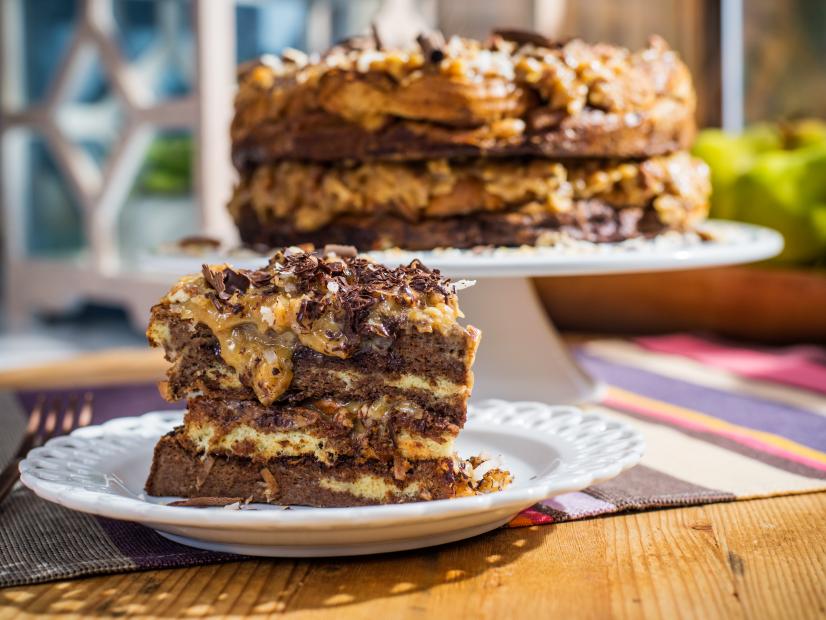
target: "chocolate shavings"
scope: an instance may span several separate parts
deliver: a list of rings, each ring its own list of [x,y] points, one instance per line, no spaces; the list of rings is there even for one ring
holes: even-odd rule
[[[248,277],[241,273],[228,268],[223,271],[226,291],[231,294],[236,293],[234,292],[243,293],[250,287],[250,281]]]
[[[437,64],[445,58],[444,47],[445,43],[443,35],[438,30],[427,34],[423,33],[418,35],[416,39],[422,50],[427,61],[433,64]]]
[[[204,264],[202,268],[203,275],[208,284],[218,293],[218,297],[225,301],[235,293],[244,293],[250,287],[250,280],[247,276],[228,267],[220,271],[213,271],[208,265]]]
[[[238,497],[194,497],[187,499],[174,501],[167,504],[168,506],[204,508],[211,507],[221,507],[237,503],[244,502],[246,498]]]
[[[371,33],[375,46],[376,50],[383,50],[383,45],[378,29],[376,22],[375,21],[370,24]]]

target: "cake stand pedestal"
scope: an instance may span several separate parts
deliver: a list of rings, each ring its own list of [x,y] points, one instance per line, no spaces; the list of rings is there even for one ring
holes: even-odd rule
[[[523,400],[560,404],[597,400],[600,386],[575,363],[567,347],[550,321],[530,279],[516,278],[485,278],[477,280],[476,285],[460,292],[461,308],[472,324],[482,331],[482,341],[474,367],[475,381],[473,391],[474,400],[493,398],[518,401]]]

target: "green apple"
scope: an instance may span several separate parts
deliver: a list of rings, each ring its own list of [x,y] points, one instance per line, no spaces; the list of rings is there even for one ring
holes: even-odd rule
[[[711,168],[713,189],[711,211],[711,217],[736,220],[772,227],[784,235],[786,246],[778,260],[782,262],[807,263],[825,260],[826,256],[826,124],[820,121],[806,121],[790,125],[758,125],[751,127],[739,136],[712,129],[700,133],[693,152],[707,162]]]

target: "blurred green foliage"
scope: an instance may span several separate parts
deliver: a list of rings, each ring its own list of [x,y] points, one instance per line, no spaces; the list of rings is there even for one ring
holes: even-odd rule
[[[774,228],[783,234],[786,248],[776,261],[803,265],[826,264],[826,123],[815,119],[791,123],[763,124],[752,126],[738,136],[714,129],[705,130],[700,133],[693,149],[694,154],[706,161],[711,169],[713,191],[711,209],[711,217],[747,222]]]
[[[192,137],[187,134],[159,135],[153,142],[149,149],[136,185],[136,192],[141,195],[181,195],[191,193],[192,189],[192,175],[194,148]]]

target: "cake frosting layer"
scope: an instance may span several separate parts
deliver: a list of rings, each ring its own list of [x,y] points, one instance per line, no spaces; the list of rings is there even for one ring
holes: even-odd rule
[[[455,37],[444,43],[427,36],[408,49],[386,50],[369,38],[353,39],[314,59],[292,50],[280,58],[266,57],[241,69],[232,132],[234,162],[241,170],[284,158],[322,161],[382,159],[417,160],[437,157],[538,155],[544,157],[644,157],[686,148],[694,137],[695,94],[688,69],[660,38],[653,38],[647,47],[637,52],[604,44],[589,45],[580,40],[553,42],[533,33],[498,32],[483,42]]]
[[[342,216],[330,224],[312,232],[297,232],[290,223],[285,221],[262,223],[251,209],[242,212],[239,224],[241,234],[255,244],[276,246],[288,240],[301,243],[345,243],[357,246],[361,251],[401,248],[409,250],[427,250],[437,248],[475,248],[479,246],[549,246],[576,240],[598,243],[617,242],[640,237],[650,237],[672,230],[682,231],[687,229],[667,227],[661,222],[653,208],[630,207],[618,210],[599,201],[576,201],[566,213],[533,213],[521,210],[427,219],[412,223],[397,217],[388,215],[366,217]]]
[[[241,179],[229,207],[245,243],[279,245],[286,242],[349,243],[363,250],[401,246],[412,250],[443,246],[464,247],[489,244],[510,245],[534,242],[524,237],[539,237],[542,232],[566,229],[577,238],[598,241],[614,241],[664,230],[689,230],[707,216],[710,185],[708,166],[684,152],[637,161],[599,160],[466,160],[459,162],[440,160],[412,163],[383,162],[324,164],[285,161],[260,167]],[[608,219],[623,220],[612,232],[593,225]],[[452,226],[465,231],[466,240],[449,232]],[[490,230],[480,230],[485,223]]]
[[[299,345],[292,352],[291,365],[293,375],[288,389],[279,397],[278,402],[298,403],[326,398],[372,400],[385,396],[407,399],[440,415],[450,416],[459,423],[463,423],[465,407],[473,385],[471,366],[479,341],[479,331],[469,327],[450,336],[402,331],[384,348],[366,348],[345,359],[331,357]],[[182,319],[179,315],[159,309],[154,313],[149,333],[151,340],[163,346],[172,364],[167,371],[167,380],[160,385],[162,396],[171,401],[201,396],[241,400],[259,400],[247,374],[238,371],[224,361],[220,342],[206,325]]]
[[[450,457],[453,453],[453,443],[461,426],[454,419],[439,416],[408,400],[384,396],[372,401],[306,401],[298,405],[263,406],[256,401],[220,400],[205,398],[196,398],[189,401],[182,433],[191,450],[203,455],[221,454],[245,457],[257,462],[265,462],[274,458],[308,456],[330,465],[343,458],[392,461],[396,459],[421,460]]]

